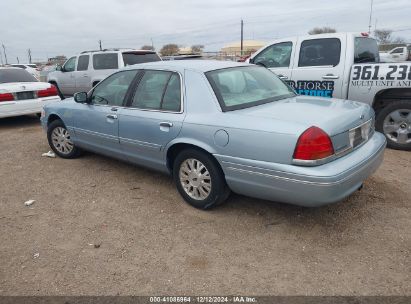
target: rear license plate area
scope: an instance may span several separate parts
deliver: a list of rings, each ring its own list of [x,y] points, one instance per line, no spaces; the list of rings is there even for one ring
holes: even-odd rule
[[[23,100],[34,99],[34,92],[30,91],[26,91],[28,92],[20,92],[16,93],[17,100]]]

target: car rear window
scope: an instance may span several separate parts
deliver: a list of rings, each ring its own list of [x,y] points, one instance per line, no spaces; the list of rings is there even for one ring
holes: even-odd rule
[[[357,37],[355,38],[354,59],[354,63],[360,63],[379,62],[379,52],[377,43],[375,39],[363,37]]]
[[[105,53],[103,54],[97,54],[93,55],[93,67],[95,70],[112,69],[118,69],[118,57],[117,53]]]
[[[259,105],[270,102],[295,96],[295,92],[272,72],[264,67],[254,66],[248,67],[236,67],[211,71],[206,73],[206,75],[215,93],[223,111],[228,111],[241,109]]]
[[[131,52],[127,52],[122,54],[124,63],[125,66],[130,65],[143,63],[150,62],[161,61],[160,57],[155,53],[149,53]]]
[[[0,83],[24,82],[38,82],[38,80],[33,76],[25,70],[21,69],[0,69]]]

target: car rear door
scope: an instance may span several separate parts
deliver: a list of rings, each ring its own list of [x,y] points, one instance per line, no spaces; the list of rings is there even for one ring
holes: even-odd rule
[[[314,35],[311,37],[298,38],[292,75],[292,85],[299,94],[313,96],[343,98],[342,88],[344,79],[346,40],[338,37],[322,38],[318,38]]]
[[[164,158],[164,149],[167,144],[178,135],[181,129],[185,114],[183,109],[182,78],[180,74],[176,72],[160,70],[144,70],[135,91],[130,95],[126,108],[122,108],[120,112],[121,116],[119,128],[119,135],[121,148],[130,161],[162,170],[166,169]]]
[[[121,155],[119,139],[119,133],[120,109],[124,104],[127,93],[138,72],[137,70],[127,70],[118,72],[110,76],[98,84],[91,93],[89,97],[91,103],[78,104],[73,114],[76,139],[79,145],[95,151],[115,156]]]
[[[250,62],[255,64],[264,66],[272,71],[283,80],[288,81],[291,79],[293,61],[296,45],[297,38],[290,39],[285,39],[284,41],[280,40],[275,43],[268,46],[257,53],[251,58]]]

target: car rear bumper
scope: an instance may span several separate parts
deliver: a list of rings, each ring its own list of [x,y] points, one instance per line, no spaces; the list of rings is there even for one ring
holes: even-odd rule
[[[35,99],[23,100],[16,101],[10,102],[6,102],[0,103],[0,118],[10,117],[17,116],[33,114],[40,113],[44,106],[50,103],[62,100],[57,96],[55,97],[51,97]]]
[[[271,163],[252,160],[247,160],[219,155],[215,155],[222,167],[228,184],[233,192],[263,199],[310,207],[320,206],[340,201],[360,188],[365,179],[375,172],[382,163],[387,139],[381,134],[376,131],[373,136],[362,146],[350,153],[332,162],[317,167],[306,167]]]

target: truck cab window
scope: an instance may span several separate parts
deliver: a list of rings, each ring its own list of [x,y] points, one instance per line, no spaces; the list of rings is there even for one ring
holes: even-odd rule
[[[282,43],[274,44],[268,47],[260,53],[254,57],[254,63],[257,64],[262,65],[267,68],[285,67],[289,67],[290,63],[291,56],[292,50],[292,42],[284,42]]]
[[[355,39],[354,58],[354,63],[368,63],[379,62],[379,52],[377,43],[375,39],[364,37],[356,37]]]
[[[341,43],[339,39],[335,38],[325,38],[323,39],[314,39],[306,40],[301,43],[298,67],[314,66],[336,66],[339,64],[341,51]]]

